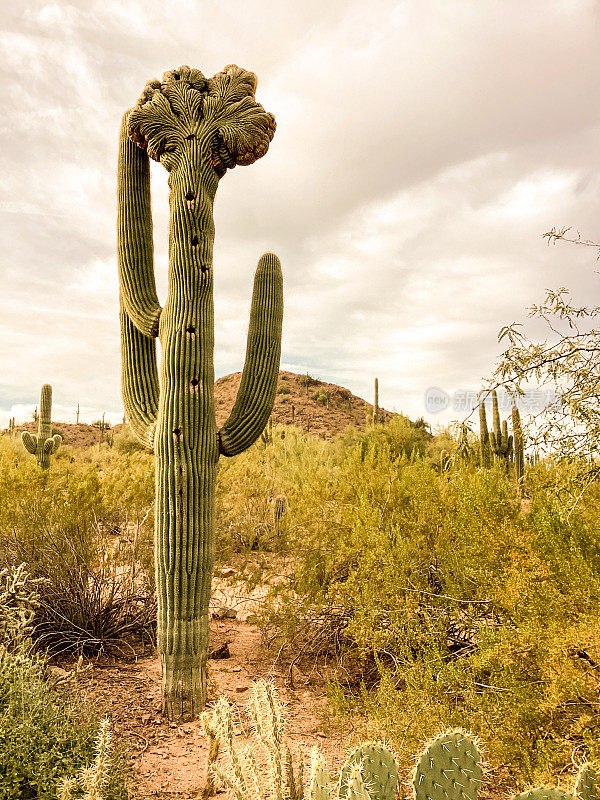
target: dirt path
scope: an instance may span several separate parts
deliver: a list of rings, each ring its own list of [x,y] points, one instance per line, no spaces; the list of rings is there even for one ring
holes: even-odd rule
[[[184,800],[198,797],[205,780],[207,747],[199,722],[177,725],[166,722],[160,715],[160,664],[157,658],[145,658],[133,663],[96,664],[90,677],[82,679],[81,687],[110,718],[117,738],[127,748],[134,777],[131,798],[158,798]],[[322,685],[315,685],[305,676],[295,681],[295,689],[289,688],[287,669],[276,661],[276,654],[262,646],[260,630],[246,619],[255,611],[258,595],[244,598],[238,586],[215,591],[212,604],[213,613],[220,614],[223,608],[235,608],[237,618],[213,619],[211,624],[212,650],[224,647],[229,657],[210,659],[209,703],[223,693],[238,707],[243,706],[253,682],[260,678],[270,678],[277,687],[288,711],[290,739],[304,751],[307,769],[310,750],[315,743],[320,747],[330,765],[337,767],[341,764],[352,732],[347,726],[340,735],[324,727],[327,699]]]

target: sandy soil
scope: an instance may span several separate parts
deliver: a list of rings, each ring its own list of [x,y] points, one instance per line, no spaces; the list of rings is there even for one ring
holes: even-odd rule
[[[157,658],[142,658],[133,663],[104,661],[95,663],[90,675],[79,680],[81,688],[111,720],[116,737],[127,749],[133,773],[132,799],[153,798],[185,800],[198,797],[205,781],[206,771],[207,743],[198,721],[181,725],[169,724],[160,714],[160,664]],[[260,630],[251,622],[260,592],[244,598],[239,587],[224,586],[213,595],[212,611],[218,615],[226,608],[237,611],[236,618],[211,619],[211,648],[213,652],[226,646],[230,657],[210,659],[209,703],[224,693],[237,708],[242,709],[253,682],[259,678],[269,678],[277,686],[288,713],[290,738],[296,747],[301,747],[305,757],[305,771],[309,770],[309,756],[312,745],[318,745],[331,765],[337,768],[343,761],[352,730],[346,726],[343,732],[331,731],[325,722],[327,703],[324,688],[300,672],[295,672],[294,689],[289,687],[287,666],[277,662],[277,654],[262,646]]]

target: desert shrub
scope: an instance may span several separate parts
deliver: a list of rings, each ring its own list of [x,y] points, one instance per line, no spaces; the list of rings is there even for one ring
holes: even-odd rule
[[[331,399],[331,393],[327,390],[321,389],[321,390],[313,394],[313,399],[319,404],[324,406],[328,406]]]
[[[277,393],[280,395],[289,395],[291,391],[288,385],[282,385],[278,387]]]
[[[312,480],[299,501],[291,504],[288,540],[290,572],[274,589],[263,622],[268,637],[289,654],[334,659],[338,677],[330,692],[338,712],[364,712],[364,735],[388,737],[407,759],[416,746],[444,726],[467,726],[487,741],[492,762],[512,764],[519,783],[548,779],[568,762],[573,748],[591,758],[599,756],[600,634],[597,623],[600,606],[600,542],[598,538],[598,489],[575,507],[567,507],[550,489],[555,478],[544,468],[530,478],[533,491],[531,513],[523,513],[513,485],[499,467],[489,470],[457,469],[441,477],[428,459],[416,456],[413,436],[426,450],[428,438],[397,417],[390,422],[392,434],[384,436],[387,426],[343,437],[343,447],[330,445],[322,467],[311,469]]]
[[[58,690],[49,683],[46,661],[32,652],[26,636],[30,631],[32,617],[39,602],[39,584],[32,584],[22,566],[15,570],[4,570],[0,578],[0,797],[4,800],[25,800],[29,799],[55,800],[58,781],[66,774],[73,774],[92,760],[98,724],[94,709],[83,704],[74,690]],[[105,795],[106,800],[121,800],[127,797],[123,759],[118,753],[111,760]]]
[[[319,385],[321,384],[321,381],[313,377],[308,374],[299,376],[299,384],[304,387],[309,387]]]
[[[153,490],[151,462],[145,454],[138,453],[122,456],[108,449],[99,453],[94,447],[75,456],[57,458],[52,469],[45,475],[30,460],[23,460],[1,441],[0,446],[0,567],[26,563],[33,576],[44,580],[40,587],[40,605],[35,618],[34,638],[52,649],[99,650],[118,645],[132,635],[142,638],[150,636],[153,624],[154,604],[151,576],[151,513]]]

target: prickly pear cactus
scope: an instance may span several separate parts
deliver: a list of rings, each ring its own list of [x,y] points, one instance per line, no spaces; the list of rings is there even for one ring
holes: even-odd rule
[[[38,435],[33,435],[26,431],[22,432],[22,441],[27,451],[36,456],[36,462],[41,469],[49,469],[50,463],[50,456],[56,453],[62,441],[60,434],[52,436],[51,419],[52,395],[52,387],[46,383],[42,388],[41,393]]]
[[[355,767],[360,767],[358,775],[371,800],[391,800],[395,797],[398,783],[398,768],[393,754],[381,744],[367,743],[356,749],[348,759],[342,768],[339,781],[339,800],[353,800],[362,790],[355,773]]]
[[[415,800],[477,800],[482,775],[480,754],[475,743],[465,732],[458,730],[442,734],[427,747],[420,758],[414,773],[413,782]]]
[[[557,788],[551,787],[537,787],[519,794],[514,797],[513,800],[574,800],[574,796]]]
[[[330,774],[326,764],[318,749],[314,747],[311,752],[311,769],[309,786],[310,800],[331,800],[331,785]]]
[[[581,768],[578,774],[575,789],[575,795],[578,800],[598,800],[598,789],[599,779],[598,772],[594,764],[590,763],[586,763]]]

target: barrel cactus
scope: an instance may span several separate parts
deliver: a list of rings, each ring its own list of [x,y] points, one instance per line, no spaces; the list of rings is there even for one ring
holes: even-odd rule
[[[52,387],[48,384],[44,384],[41,390],[40,409],[38,417],[38,435],[33,435],[26,431],[22,431],[22,443],[31,454],[35,455],[38,466],[45,471],[50,468],[50,456],[56,453],[60,446],[62,439],[59,434],[52,435],[51,417],[52,399]]]
[[[273,407],[280,359],[283,298],[281,265],[277,257],[269,252],[260,258],[255,277],[246,356],[240,387],[231,414],[220,430],[216,427],[214,401],[213,203],[220,179],[234,166],[251,164],[266,153],[275,131],[275,120],[255,99],[257,80],[253,73],[232,64],[208,80],[199,70],[184,66],[165,73],[162,80],[149,81],[136,105],[124,114],[120,134],[118,176],[118,248],[123,397],[128,420],[136,437],[156,454],[155,562],[158,603],[158,649],[161,657],[163,712],[171,719],[192,717],[205,706],[208,647],[208,610],[213,564],[214,493],[218,456],[234,456],[249,447],[263,431]],[[154,274],[149,172],[149,156],[167,168],[170,191],[169,288],[164,310],[158,302]],[[161,345],[160,383],[156,352],[156,337]]]

